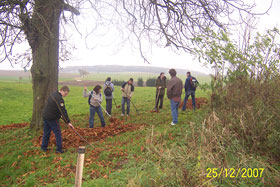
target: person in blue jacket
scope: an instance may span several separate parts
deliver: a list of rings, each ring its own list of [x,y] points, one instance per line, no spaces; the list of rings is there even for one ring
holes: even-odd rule
[[[191,76],[191,72],[187,72],[187,78],[186,78],[184,86],[185,90],[185,94],[184,103],[182,109],[182,111],[185,111],[186,109],[187,102],[190,95],[191,95],[192,99],[192,103],[194,111],[196,109],[195,96],[196,87],[191,83],[193,79],[196,81],[198,81],[193,77]]]

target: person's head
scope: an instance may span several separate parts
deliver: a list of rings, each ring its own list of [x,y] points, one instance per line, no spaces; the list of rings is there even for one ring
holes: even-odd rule
[[[161,72],[160,74],[160,78],[163,79],[165,76],[164,72]]]
[[[98,94],[99,92],[100,94],[100,90],[103,88],[99,85],[96,85],[93,90],[94,92]]]
[[[68,86],[64,86],[60,88],[60,92],[63,97],[66,97],[70,91],[69,87]]]
[[[129,85],[133,84],[133,78],[131,78],[128,80],[128,84],[131,84]]]
[[[175,69],[170,69],[169,72],[170,76],[172,77],[176,76],[177,73]]]
[[[187,77],[191,76],[191,72],[187,72],[186,76],[187,74]]]
[[[107,81],[111,81],[111,77],[109,77],[105,80]]]

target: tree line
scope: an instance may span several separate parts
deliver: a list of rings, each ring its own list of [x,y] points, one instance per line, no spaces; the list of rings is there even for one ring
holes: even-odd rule
[[[156,86],[156,82],[157,78],[153,77],[154,78],[148,78],[145,82],[142,77],[139,77],[137,80],[137,86],[141,87],[145,86],[150,87],[154,87]],[[122,86],[122,84],[126,81],[122,80],[118,80],[116,79],[112,81],[113,84],[117,86]],[[170,79],[167,79],[167,83],[169,80]]]

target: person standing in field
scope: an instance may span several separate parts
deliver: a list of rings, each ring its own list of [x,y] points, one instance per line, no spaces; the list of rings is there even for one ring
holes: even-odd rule
[[[187,78],[186,78],[184,87],[185,89],[185,94],[184,103],[182,109],[182,111],[185,111],[186,109],[187,102],[190,95],[191,95],[192,99],[192,102],[193,110],[196,110],[195,95],[196,88],[198,84],[198,82],[196,78],[191,76],[191,72],[187,72]]]
[[[111,81],[111,77],[108,77],[106,80],[106,81],[103,87],[103,91],[105,96],[106,102],[106,110],[111,116],[112,112],[112,101],[113,97],[114,87],[113,83]]]
[[[170,81],[168,82],[167,89],[167,96],[170,101],[171,108],[172,118],[173,119],[171,123],[172,126],[177,124],[178,122],[178,108],[181,100],[181,96],[183,87],[183,83],[182,80],[177,77],[176,76],[177,73],[175,69],[171,69],[170,68],[169,73],[171,77]]]
[[[66,151],[62,149],[62,138],[60,125],[59,120],[61,117],[68,126],[69,127],[74,129],[73,125],[70,122],[64,102],[63,97],[66,97],[70,91],[70,90],[67,86],[63,86],[60,90],[55,92],[50,95],[47,101],[47,103],[43,111],[43,115],[44,131],[42,141],[41,150],[45,152],[49,149],[47,149],[49,141],[49,140],[51,133],[52,130],[55,135],[57,148],[56,149],[56,153],[63,153]]]
[[[154,110],[157,111],[158,111],[158,105],[160,100],[160,104],[159,109],[162,109],[163,107],[163,101],[165,93],[166,83],[166,78],[164,73],[162,72],[161,72],[156,81],[156,99],[155,106]]]
[[[103,99],[102,98],[101,89],[103,88],[99,85],[96,85],[92,91],[88,92],[87,91],[87,87],[84,87],[83,96],[84,97],[89,97],[88,102],[90,106],[90,113],[89,124],[89,128],[93,128],[94,126],[94,119],[95,113],[97,113],[99,117],[101,122],[101,126],[104,127],[105,127],[105,122],[104,117],[102,111],[101,104]]]
[[[131,78],[121,86],[122,94],[122,102],[121,100],[122,108],[122,112],[121,116],[124,116],[125,114],[125,102],[127,105],[127,116],[129,116],[130,108],[130,101],[133,95],[134,91],[133,78]]]

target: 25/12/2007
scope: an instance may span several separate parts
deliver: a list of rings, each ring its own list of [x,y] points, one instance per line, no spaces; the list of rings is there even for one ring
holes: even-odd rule
[[[233,168],[220,168],[222,169],[216,168],[207,168],[207,178],[218,178],[223,177],[227,178],[227,177],[231,178],[235,178],[239,177],[244,178],[260,178],[263,176],[264,168],[241,168],[237,169]]]

